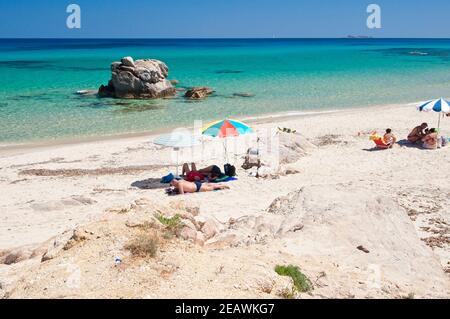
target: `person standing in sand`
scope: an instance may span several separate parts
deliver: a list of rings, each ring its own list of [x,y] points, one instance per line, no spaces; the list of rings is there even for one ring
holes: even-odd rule
[[[428,124],[426,123],[422,123],[421,125],[414,128],[408,136],[407,138],[409,142],[414,143],[416,143],[422,140],[422,138],[426,136],[426,129],[428,128]]]
[[[229,189],[229,186],[225,185],[222,183],[212,184],[214,183],[203,183],[203,184],[199,181],[191,182],[183,180],[174,180],[171,182],[171,186],[178,190],[180,194],[191,193],[202,192],[206,192],[225,189]]]

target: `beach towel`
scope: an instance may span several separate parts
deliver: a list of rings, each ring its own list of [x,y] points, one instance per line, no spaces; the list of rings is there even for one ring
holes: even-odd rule
[[[385,143],[385,142],[382,136],[376,135],[378,134],[374,134],[369,137],[369,139],[375,142],[377,148],[384,149],[386,149],[390,147],[390,145]]]
[[[238,180],[237,179],[236,177],[232,177],[224,175],[224,176],[221,177],[216,179],[213,181],[210,182],[217,183],[226,182]]]

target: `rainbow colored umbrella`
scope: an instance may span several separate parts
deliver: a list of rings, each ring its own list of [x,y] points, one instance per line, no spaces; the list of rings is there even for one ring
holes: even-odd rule
[[[241,135],[252,133],[254,132],[253,129],[246,124],[242,122],[232,119],[226,119],[214,122],[213,122],[205,126],[202,130],[202,134],[208,136],[224,138],[231,137],[235,137]]]
[[[225,161],[228,162],[227,139],[225,138],[232,137],[236,137],[242,135],[253,133],[254,131],[253,129],[243,122],[232,119],[226,119],[214,122],[213,122],[205,126],[202,130],[202,134],[207,136],[223,138],[224,139]]]

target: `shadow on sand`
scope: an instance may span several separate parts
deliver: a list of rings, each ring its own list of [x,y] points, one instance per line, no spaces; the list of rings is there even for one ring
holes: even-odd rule
[[[171,185],[167,184],[160,183],[160,179],[154,178],[151,178],[143,180],[133,182],[131,185],[132,187],[136,187],[140,189],[147,189],[145,190],[154,189],[162,189],[166,188],[170,186]]]
[[[424,149],[421,145],[421,143],[412,143],[405,139],[399,141],[396,143],[402,147],[414,148],[419,149]]]
[[[404,147],[420,149],[424,149],[420,144],[416,144],[412,143],[405,139],[399,141],[397,143],[395,143],[401,147]],[[370,148],[363,149],[363,151],[373,152],[374,151],[383,151],[388,149],[376,148],[378,147],[374,147],[369,149]]]

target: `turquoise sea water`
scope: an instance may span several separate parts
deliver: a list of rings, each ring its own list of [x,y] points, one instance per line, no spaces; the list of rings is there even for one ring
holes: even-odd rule
[[[20,142],[141,132],[181,125],[192,125],[194,120],[208,120],[286,111],[320,110],[417,101],[450,95],[450,40],[316,39],[306,40],[294,39],[262,40],[0,40],[0,142]],[[187,102],[181,96],[172,100],[134,101],[81,97],[74,94],[77,90],[96,89],[110,79],[110,64],[124,56],[161,59],[169,66],[169,78],[180,80],[180,86],[210,86],[216,90],[217,94],[201,102]],[[250,98],[233,97],[233,93],[248,92],[256,95]]]

